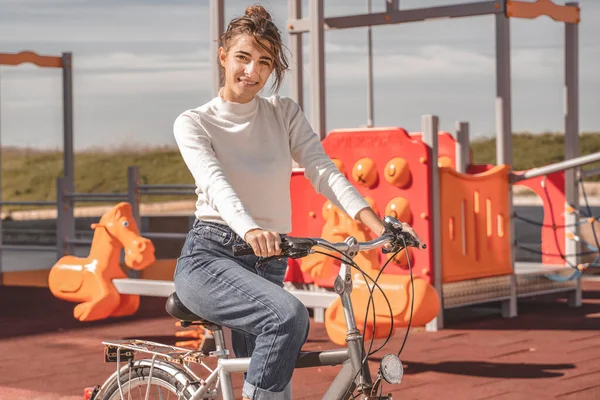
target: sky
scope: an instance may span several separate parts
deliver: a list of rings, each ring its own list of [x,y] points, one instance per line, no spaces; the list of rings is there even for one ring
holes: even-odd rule
[[[0,52],[10,53],[30,50],[45,55],[58,55],[62,52],[73,52],[74,118],[74,149],[144,148],[175,145],[172,132],[173,121],[181,112],[204,104],[213,98],[209,28],[209,0],[0,0]],[[398,126],[410,131],[420,131],[421,115],[432,114],[440,116],[440,130],[453,131],[457,121],[469,121],[471,138],[495,136],[495,44],[493,15],[468,18],[439,20],[373,28],[373,50],[375,103],[374,120],[376,126]],[[513,132],[563,131],[564,25],[543,17],[535,20],[511,19]],[[2,145],[46,149],[62,149],[62,80],[60,71],[26,64],[16,67],[0,66],[0,124]],[[326,79],[327,129],[361,127],[367,123],[367,28],[326,31]],[[579,27],[580,50],[580,131],[600,131],[600,0],[581,0],[582,21]],[[367,0],[325,0],[325,17],[363,13],[367,11]],[[286,42],[287,0],[267,0],[260,2],[272,15]],[[400,0],[401,9],[474,2],[470,0]],[[249,1],[225,0],[226,21],[243,13]],[[305,97],[309,96],[310,68],[307,55],[304,63]],[[372,0],[374,11],[384,11],[386,0]],[[289,76],[280,91],[281,95],[289,95]],[[308,51],[308,35],[304,35],[305,55]],[[307,0],[304,0],[303,15],[308,13]]]

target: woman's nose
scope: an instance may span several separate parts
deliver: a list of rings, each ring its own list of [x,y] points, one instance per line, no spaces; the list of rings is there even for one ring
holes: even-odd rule
[[[246,65],[245,72],[246,75],[251,76],[256,70],[256,64],[252,61]]]

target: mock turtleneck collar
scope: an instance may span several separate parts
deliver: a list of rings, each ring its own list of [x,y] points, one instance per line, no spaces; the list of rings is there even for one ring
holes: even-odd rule
[[[218,112],[239,117],[243,117],[248,116],[252,114],[257,110],[258,104],[258,100],[256,95],[250,102],[244,103],[240,103],[232,102],[227,100],[222,97],[222,88],[215,100],[215,107]]]

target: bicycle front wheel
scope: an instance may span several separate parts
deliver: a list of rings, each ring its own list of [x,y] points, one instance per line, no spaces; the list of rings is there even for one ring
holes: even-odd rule
[[[130,368],[123,368],[120,373],[118,379],[114,379],[99,395],[98,400],[179,400],[190,399],[198,388],[193,379],[184,371],[171,365],[155,364],[150,377],[151,365],[135,364]]]

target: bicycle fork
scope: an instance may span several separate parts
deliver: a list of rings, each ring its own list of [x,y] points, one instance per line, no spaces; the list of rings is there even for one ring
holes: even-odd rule
[[[334,289],[337,294],[340,295],[348,330],[347,329],[346,341],[348,345],[350,358],[355,376],[358,375],[357,387],[359,391],[364,394],[370,394],[373,385],[363,343],[363,338],[356,325],[356,320],[353,312],[353,308],[351,298],[352,286],[351,267],[345,263],[342,262],[339,273],[334,283]],[[351,252],[348,256],[354,256]]]

